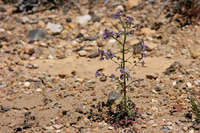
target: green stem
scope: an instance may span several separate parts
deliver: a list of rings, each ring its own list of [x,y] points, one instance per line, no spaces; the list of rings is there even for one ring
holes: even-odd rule
[[[122,24],[124,31],[124,39],[123,43],[122,47],[123,45],[122,52],[122,62],[123,60],[122,64],[122,68],[124,71],[126,67],[125,64],[125,51],[126,37],[126,27],[123,22]],[[123,89],[124,103],[124,110],[126,113],[127,109],[127,96],[126,92],[127,94],[126,89],[126,73],[124,73],[123,76]]]
[[[111,37],[116,40],[120,45],[123,45],[122,42],[113,36]]]

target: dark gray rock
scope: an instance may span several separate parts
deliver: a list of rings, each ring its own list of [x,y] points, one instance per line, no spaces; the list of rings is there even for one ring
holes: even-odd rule
[[[46,34],[43,30],[39,29],[33,29],[35,30],[31,30],[28,35],[28,37],[29,43],[33,43],[34,41],[38,41],[43,39],[47,39],[47,35]]]
[[[106,106],[111,106],[115,101],[116,100],[120,97],[120,94],[116,92],[113,91],[109,93],[107,101]]]

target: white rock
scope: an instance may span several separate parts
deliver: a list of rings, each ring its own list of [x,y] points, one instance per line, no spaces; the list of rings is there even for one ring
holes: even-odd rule
[[[90,21],[91,20],[91,16],[87,14],[82,16],[77,16],[76,20],[79,24],[83,25],[83,26],[87,24],[89,20]]]
[[[152,91],[154,94],[158,94],[158,92],[157,91],[153,89]]]
[[[175,86],[176,86],[177,82],[176,84],[176,81],[173,81],[172,85]]]
[[[51,32],[55,34],[58,33],[62,32],[63,28],[61,24],[56,24],[48,22],[47,27],[46,25],[46,29],[49,29]]]
[[[188,132],[190,133],[194,133],[194,129],[192,129]]]
[[[0,32],[5,32],[5,29],[0,28]]]
[[[37,92],[41,92],[43,90],[41,88],[37,88],[36,90]]]
[[[30,82],[25,82],[24,85],[25,87],[29,87],[30,86]]]
[[[116,11],[120,11],[118,10],[123,11],[124,11],[124,7],[121,5],[120,5],[116,7]]]
[[[51,54],[50,56],[49,54],[48,59],[54,59],[54,58]]]
[[[86,82],[94,84],[97,82],[95,80],[91,79]]]
[[[56,130],[56,133],[61,133],[61,130]]]
[[[200,85],[200,80],[195,80],[194,82],[196,85]]]
[[[62,125],[60,125],[56,124],[52,126],[56,129],[60,129],[64,126]]]
[[[109,130],[113,130],[115,128],[111,126],[108,127]]]
[[[186,83],[186,84],[188,88],[191,88],[192,86],[193,85],[189,82]]]
[[[72,41],[73,44],[77,44],[78,42],[75,40]]]

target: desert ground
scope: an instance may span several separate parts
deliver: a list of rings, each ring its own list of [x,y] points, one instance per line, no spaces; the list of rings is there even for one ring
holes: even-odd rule
[[[53,4],[39,5],[28,11],[14,12],[16,9],[12,3],[4,3],[0,0],[0,133],[111,133],[199,133],[200,124],[194,124],[195,116],[191,109],[190,96],[198,97],[200,93],[200,22],[194,23],[183,26],[172,18],[167,18],[165,10],[158,14],[161,8],[163,2],[159,0],[130,0],[126,1],[114,0],[93,0],[81,0],[77,2],[70,2],[64,5],[60,6]],[[110,78],[104,77],[100,79],[95,77],[95,72],[101,68],[105,74],[118,73],[116,70],[117,65],[111,61],[107,60],[101,61],[97,52],[98,48],[105,49],[109,49],[116,52],[119,48],[114,39],[103,39],[103,35],[105,28],[113,29],[112,24],[117,22],[111,16],[118,10],[124,11],[125,14],[134,18],[134,24],[137,25],[133,35],[129,36],[127,44],[130,46],[136,44],[142,39],[148,48],[147,55],[144,59],[145,63],[144,67],[140,65],[135,66],[127,65],[131,70],[131,75],[136,79],[144,79],[131,85],[135,90],[128,90],[128,95],[135,104],[138,109],[138,117],[135,121],[135,124],[129,127],[115,129],[112,125],[103,120],[96,120],[91,118],[97,107],[98,103],[106,102],[111,91],[120,92],[120,90]]]

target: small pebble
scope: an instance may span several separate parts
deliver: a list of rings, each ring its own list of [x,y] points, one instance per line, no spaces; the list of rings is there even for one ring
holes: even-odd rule
[[[30,86],[30,82],[25,82],[24,85],[25,87],[29,87]]]
[[[157,86],[155,86],[154,89],[156,92],[160,92],[161,90],[161,88]]]
[[[186,84],[188,88],[191,88],[192,86],[193,85],[189,82],[186,83]]]
[[[82,50],[78,52],[79,56],[83,57],[88,55],[88,53],[86,51]]]
[[[60,129],[64,126],[62,125],[60,125],[56,124],[52,126],[56,129]]]
[[[147,115],[152,115],[152,112],[146,112]]]
[[[47,27],[46,25],[46,29],[48,29],[54,34],[56,34],[62,32],[63,28],[61,24],[56,24],[48,22]]]
[[[194,81],[195,85],[200,85],[200,80],[196,80]]]
[[[189,112],[188,111],[185,115],[186,118],[191,119],[192,119],[192,114]]]
[[[88,14],[81,16],[77,16],[76,20],[79,24],[83,26],[87,24],[88,22],[89,21],[93,18],[89,15]]]
[[[48,59],[54,59],[54,58],[51,54],[50,56],[49,54]]]
[[[175,86],[176,86],[177,82],[175,81],[173,81],[172,85]]]
[[[70,18],[66,18],[66,22],[69,23],[73,22],[72,21],[72,19]]]
[[[113,130],[115,128],[111,126],[108,127],[109,130]]]
[[[37,92],[41,92],[43,90],[41,88],[37,88],[36,91]]]

